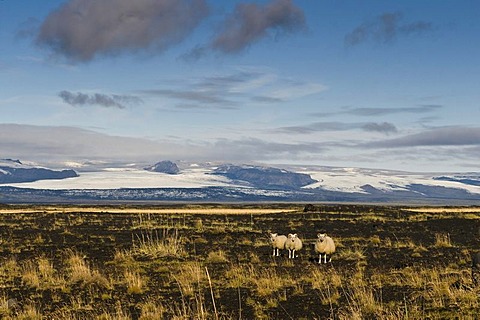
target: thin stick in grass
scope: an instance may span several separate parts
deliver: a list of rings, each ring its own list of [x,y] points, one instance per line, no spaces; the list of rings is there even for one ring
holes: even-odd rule
[[[209,283],[211,294],[213,306],[215,314],[215,319],[218,320],[218,315],[216,307],[214,295],[212,286],[211,279],[209,275],[208,268],[205,266],[206,273]]]

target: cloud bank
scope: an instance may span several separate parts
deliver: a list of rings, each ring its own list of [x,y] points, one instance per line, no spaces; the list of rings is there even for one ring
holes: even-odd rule
[[[140,98],[134,96],[120,95],[109,95],[98,93],[91,94],[79,93],[73,93],[69,91],[63,90],[58,95],[64,102],[73,106],[97,105],[104,107],[112,107],[122,109],[126,108],[126,104],[127,105],[139,104],[143,102]]]
[[[152,163],[164,159],[178,159],[188,161],[217,161],[237,163],[242,162],[246,163],[256,161],[281,163],[288,158],[288,163],[297,162],[305,164],[312,160],[314,164],[335,162],[337,166],[352,165],[352,160],[365,163],[368,167],[377,166],[383,167],[392,161],[396,163],[395,168],[399,169],[403,166],[411,169],[411,162],[423,165],[429,170],[440,167],[447,171],[451,168],[461,166],[478,167],[473,160],[480,156],[480,128],[456,127],[446,127],[433,129],[422,132],[393,139],[385,139],[365,144],[358,141],[335,140],[309,141],[292,140],[288,141],[269,140],[249,137],[230,139],[218,139],[214,141],[185,141],[181,143],[166,140],[162,141],[108,135],[90,130],[72,127],[37,126],[13,124],[0,124],[0,148],[4,158],[13,158],[61,167],[68,161],[111,164]],[[398,152],[396,148],[407,148],[408,152]]]
[[[127,51],[131,52],[149,50],[160,52],[186,38],[208,13],[208,8],[205,0],[93,0],[69,0],[50,14],[42,24],[36,39],[37,44],[47,47],[57,54],[75,62],[87,62],[100,55],[116,55]]]
[[[0,124],[0,149],[5,157],[45,163],[63,163],[67,161],[102,161],[114,163],[144,162],[153,163],[162,159],[177,159],[195,161],[225,161],[229,162],[266,160],[282,156],[286,156],[295,158],[302,154],[319,152],[324,149],[318,143],[292,143],[272,142],[254,138],[228,139],[219,139],[213,142],[190,142],[176,143],[168,141],[154,141],[148,139],[114,136],[79,128],[63,126],[41,126],[10,124]]]
[[[424,132],[413,134],[398,138],[379,141],[362,144],[361,146],[377,148],[401,148],[408,147],[443,146],[480,146],[480,128],[452,126],[450,127],[445,127],[435,128]]]

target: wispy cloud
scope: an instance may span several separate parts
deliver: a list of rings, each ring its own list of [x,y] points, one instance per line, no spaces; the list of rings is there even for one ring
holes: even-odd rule
[[[378,116],[391,114],[404,113],[413,113],[415,114],[432,112],[433,111],[442,108],[440,105],[420,105],[422,106],[412,107],[386,108],[350,108],[342,113],[363,116]]]
[[[66,103],[75,106],[96,105],[104,107],[112,107],[122,109],[126,108],[126,105],[135,105],[139,104],[144,101],[138,97],[134,96],[122,95],[109,95],[98,93],[91,94],[79,93],[81,92],[74,93],[65,90],[60,92],[59,92],[58,96]]]
[[[399,12],[395,12],[391,13],[385,13],[374,18],[360,25],[346,35],[344,41],[346,46],[354,46],[369,41],[374,41],[378,43],[388,43],[400,36],[405,36],[413,34],[418,34],[433,30],[432,24],[430,22],[422,21],[417,21],[409,23],[402,23],[403,18],[403,14]]]
[[[235,106],[236,102],[224,98],[220,96],[217,92],[209,91],[204,92],[193,89],[191,90],[164,89],[153,89],[151,90],[143,90],[142,93],[150,95],[167,97],[182,101],[187,101],[199,104],[204,106],[206,105],[222,107]],[[187,104],[191,109],[192,105]],[[185,104],[181,104],[181,106],[185,106]]]
[[[299,98],[314,94],[319,93],[328,89],[328,87],[322,84],[318,83],[298,81],[285,81],[285,84],[280,85],[278,89],[268,90],[262,94],[253,98],[258,101],[271,102],[285,101],[297,98]]]
[[[309,124],[302,126],[288,126],[275,129],[274,132],[282,133],[299,134],[309,134],[317,132],[337,131],[360,130],[371,132],[376,132],[384,134],[388,134],[397,132],[397,128],[394,124],[386,122],[380,123],[371,122],[365,123],[326,122],[317,122]]]
[[[152,96],[158,96],[170,98],[179,102],[178,107],[191,109],[203,106],[214,108],[225,108],[229,109],[234,108],[254,102],[267,103],[277,103],[300,98],[326,90],[327,87],[321,84],[312,82],[296,81],[282,78],[271,71],[264,71],[246,68],[229,74],[224,74],[216,75],[195,79],[189,83],[169,84],[167,88],[142,90],[140,93]]]
[[[404,136],[399,138],[383,140],[366,143],[359,145],[361,147],[384,148],[424,147],[427,146],[480,146],[480,128],[465,127],[457,126],[435,128],[422,132]]]
[[[205,0],[104,0],[100,1],[92,0],[69,0],[63,4],[49,15],[41,25],[36,41],[40,45],[46,47],[69,60],[79,62],[87,62],[99,55],[116,55],[127,51],[132,52],[150,50],[160,52],[181,41],[193,30],[208,13],[208,8]]]
[[[430,113],[440,109],[444,107],[440,105],[419,105],[421,106],[409,107],[385,108],[376,108],[372,107],[360,108],[345,107],[340,111],[327,113],[329,112],[314,113],[313,116],[324,117],[345,114],[368,117],[381,116],[404,113],[419,114]]]

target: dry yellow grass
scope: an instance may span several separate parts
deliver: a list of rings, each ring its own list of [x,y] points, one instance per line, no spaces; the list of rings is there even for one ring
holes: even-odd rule
[[[113,207],[101,207],[97,206],[87,207],[78,207],[74,206],[70,207],[48,206],[39,206],[37,207],[18,207],[5,209],[0,209],[0,214],[33,213],[111,213],[148,214],[230,214],[265,214],[272,213],[295,212],[300,210],[298,209],[284,209],[280,208],[276,209],[272,208],[213,208],[206,206],[207,207],[184,208],[155,208],[149,207],[143,208]]]
[[[403,208],[402,210],[414,212],[429,213],[480,213],[480,207],[421,207],[419,208]]]

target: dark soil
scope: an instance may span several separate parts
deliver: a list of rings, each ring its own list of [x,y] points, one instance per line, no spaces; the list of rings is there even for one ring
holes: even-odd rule
[[[343,205],[316,206],[314,212],[303,212],[300,204],[297,212],[254,215],[160,214],[64,213],[25,213],[0,215],[0,298],[17,302],[16,307],[0,306],[0,316],[7,315],[13,318],[28,305],[35,305],[45,319],[59,319],[66,314],[74,314],[77,319],[94,319],[102,314],[115,314],[120,307],[132,320],[141,318],[141,305],[151,300],[166,307],[164,318],[171,318],[181,312],[185,318],[197,318],[199,305],[203,306],[211,319],[216,309],[218,316],[229,319],[328,319],[348,315],[348,294],[340,293],[340,297],[333,303],[321,303],[321,290],[313,288],[311,283],[301,280],[265,296],[258,296],[254,287],[232,287],[226,284],[227,273],[233,266],[251,264],[256,268],[274,268],[278,275],[286,274],[296,280],[317,268],[334,270],[346,275],[362,268],[367,279],[380,274],[387,276],[405,268],[428,269],[450,267],[455,274],[470,274],[470,253],[480,250],[480,210],[469,215],[451,213],[439,214],[411,212],[398,207]],[[64,287],[31,286],[26,283],[20,270],[25,263],[41,257],[49,258],[58,274],[64,274],[66,255],[72,251],[81,253],[91,267],[112,278],[113,287],[104,287],[100,284],[67,283]],[[136,241],[149,236],[160,239],[175,232],[183,239],[186,255],[161,257],[135,256],[135,265],[148,280],[147,288],[139,293],[128,292],[126,285],[117,279],[123,267],[115,258],[116,252],[132,250]],[[379,287],[372,281],[373,292],[382,305],[408,305],[421,309],[424,314],[442,316],[459,314],[458,305],[435,307],[425,300],[427,288],[420,289],[396,284],[383,284]],[[172,277],[187,261],[198,261],[207,267],[213,285],[201,285],[197,295],[186,297]],[[288,260],[286,251],[279,257],[272,257],[272,250],[267,239],[269,231],[282,234],[297,233],[305,245],[294,262]],[[321,231],[326,232],[340,243],[330,265],[319,265],[317,257],[313,250],[316,234]],[[478,293],[467,276],[459,276],[456,286]],[[225,252],[226,261],[211,261],[207,259],[209,252]],[[438,234],[450,236],[451,245],[442,246],[435,243]],[[364,257],[352,258],[341,253],[360,247]],[[14,258],[18,264],[17,271],[6,270],[6,263]],[[461,309],[469,314],[480,314],[478,303],[471,309]],[[83,306],[72,304],[72,297],[83,297]],[[177,311],[185,306],[189,311]],[[417,246],[422,246],[426,249],[418,251]]]

